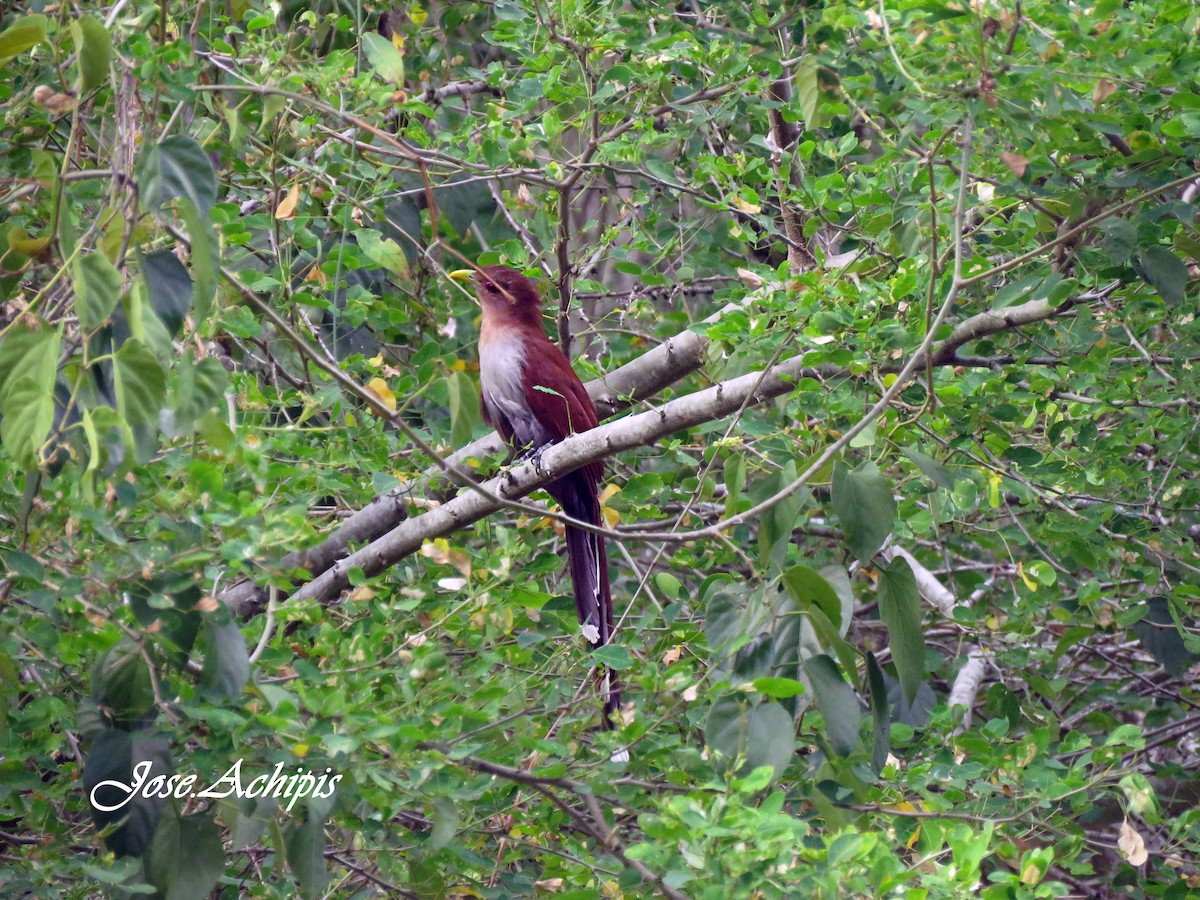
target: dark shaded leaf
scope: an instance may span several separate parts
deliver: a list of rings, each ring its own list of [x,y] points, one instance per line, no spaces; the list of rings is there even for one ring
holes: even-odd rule
[[[953,490],[955,485],[955,476],[950,470],[935,459],[910,446],[903,448],[903,452],[917,465],[924,474],[937,484],[947,490]]]
[[[97,733],[93,740],[84,765],[83,778],[84,790],[95,823],[99,829],[123,821],[105,840],[107,847],[118,856],[140,856],[150,845],[167,801],[155,792],[148,799],[129,787],[139,782],[145,783],[156,777],[168,778],[173,772],[167,741],[158,739],[136,738],[127,731],[106,729]],[[115,807],[103,810],[93,805],[93,801],[105,807]]]
[[[206,221],[217,194],[216,178],[210,160],[199,143],[186,135],[175,135],[145,149],[139,162],[137,177],[143,203],[148,210],[154,212],[173,199],[184,199],[189,201]]]
[[[1134,625],[1134,631],[1145,648],[1168,674],[1180,677],[1198,657],[1188,650],[1171,614],[1169,600],[1164,597],[1152,597],[1147,602],[1147,611],[1144,617]]]
[[[287,861],[300,886],[301,895],[306,898],[314,898],[322,895],[329,881],[329,876],[324,863],[325,837],[322,823],[311,818],[292,830],[287,841]]]
[[[211,819],[197,815],[181,817],[172,806],[160,823],[146,859],[146,874],[164,900],[199,900],[208,896],[224,871],[225,858],[219,829]]]
[[[141,272],[149,289],[150,305],[171,337],[177,336],[192,305],[193,293],[193,282],[186,269],[173,252],[164,250],[148,254],[141,259]]]
[[[848,756],[858,745],[860,723],[862,714],[859,701],[853,689],[841,676],[832,658],[824,654],[818,654],[804,661],[805,669],[812,685],[815,704],[822,713],[831,750],[840,757]]]
[[[236,698],[241,695],[249,678],[250,664],[245,640],[236,623],[231,621],[218,623],[216,614],[205,615],[204,627],[205,637],[205,655],[201,683],[205,690],[214,696]]]
[[[853,471],[840,462],[835,463],[832,480],[832,498],[834,509],[844,529],[847,546],[854,558],[866,562],[878,551],[892,530],[896,507],[890,483],[880,472],[873,462],[869,461]]]
[[[877,773],[881,771],[890,752],[890,707],[884,674],[873,653],[868,650],[864,653],[866,664],[866,682],[868,690],[869,704],[872,715],[872,769]]]
[[[880,617],[888,628],[890,649],[899,679],[908,698],[913,699],[924,677],[925,667],[921,601],[914,574],[907,561],[898,556],[888,564],[879,567],[878,593]]]
[[[1138,258],[1141,268],[1141,273],[1147,282],[1153,286],[1167,303],[1177,303],[1183,300],[1188,280],[1188,274],[1186,266],[1170,249],[1162,245],[1154,245],[1139,252]]]
[[[793,756],[795,745],[795,731],[791,715],[778,703],[766,702],[749,708],[735,699],[727,698],[717,702],[711,709],[705,725],[705,740],[708,747],[719,752],[730,762],[740,757],[745,757],[745,768],[751,770],[763,765],[771,766],[777,778],[782,774]]]

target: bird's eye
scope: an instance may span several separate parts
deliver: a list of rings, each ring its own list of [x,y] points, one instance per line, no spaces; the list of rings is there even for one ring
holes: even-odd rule
[[[484,285],[484,289],[489,293],[496,293],[496,286],[492,283],[489,282]]]

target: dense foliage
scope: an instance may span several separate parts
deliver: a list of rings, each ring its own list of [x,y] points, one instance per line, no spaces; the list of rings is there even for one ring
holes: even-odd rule
[[[6,895],[321,896],[1022,897],[1185,896],[1200,883],[1197,689],[1189,668],[1200,650],[1197,321],[1200,11],[1187,0],[1118,2],[640,3],[558,0],[380,5],[123,0],[103,8],[38,2],[0,21],[0,885]],[[500,262],[540,274],[549,321],[611,423],[473,490],[466,475],[493,476],[506,457],[479,417],[475,307],[445,270]],[[588,656],[565,581],[560,521],[532,486],[604,454],[609,478],[604,504],[620,627],[615,643]],[[239,762],[243,781],[277,770],[341,778],[308,798],[140,797],[113,813],[89,805],[92,786],[149,772],[216,784]],[[591,674],[599,660],[621,671],[627,701],[616,733],[600,731]]]

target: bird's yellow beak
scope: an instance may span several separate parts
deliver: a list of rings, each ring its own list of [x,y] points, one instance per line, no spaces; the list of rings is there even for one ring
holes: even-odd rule
[[[453,280],[464,283],[469,283],[475,277],[475,271],[471,269],[460,269],[448,273],[448,277]]]

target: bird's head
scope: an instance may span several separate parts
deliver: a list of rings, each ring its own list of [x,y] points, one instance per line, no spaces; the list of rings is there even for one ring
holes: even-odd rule
[[[476,295],[486,316],[493,315],[506,320],[515,320],[540,324],[541,302],[537,288],[533,281],[520,273],[506,266],[495,265],[473,269],[464,269],[449,273],[449,277],[460,282],[474,282]]]

